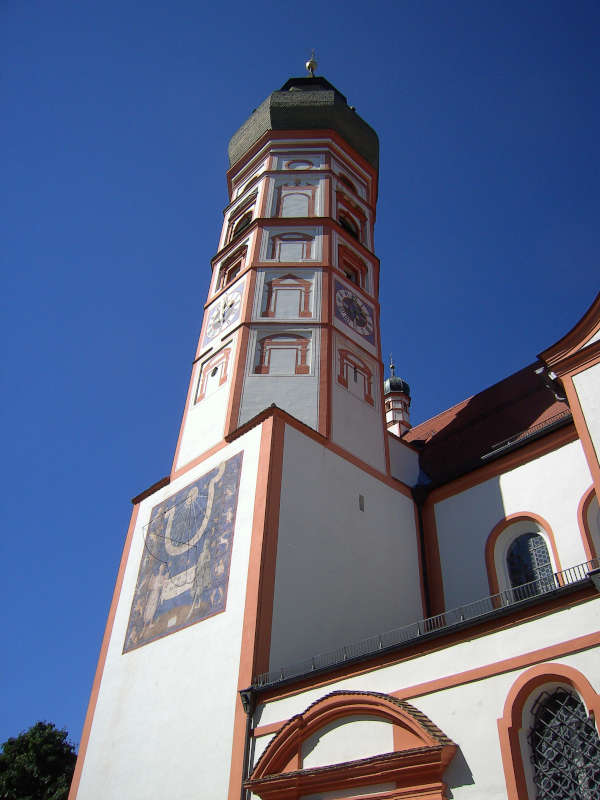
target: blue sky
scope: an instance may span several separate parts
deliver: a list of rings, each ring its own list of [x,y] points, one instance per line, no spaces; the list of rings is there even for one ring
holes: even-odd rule
[[[5,0],[0,6],[0,85],[2,92],[3,213],[0,220],[3,297],[4,501],[2,505],[3,629],[0,742],[44,718],[66,727],[78,743],[130,511],[130,498],[169,472],[226,197],[226,142],[269,92],[300,73],[312,46],[317,50],[319,69],[380,134],[381,167],[376,249],[382,265],[382,331],[384,356],[393,351],[398,373],[411,383],[413,422],[422,421],[527,364],[577,322],[597,292],[599,255],[600,7],[597,2],[478,1],[432,2],[229,3],[56,0],[52,3]]]

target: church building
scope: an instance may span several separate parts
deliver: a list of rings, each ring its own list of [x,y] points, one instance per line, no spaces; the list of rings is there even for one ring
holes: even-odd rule
[[[313,60],[307,77],[290,79],[255,110],[229,141],[228,202],[212,265],[212,275],[171,472],[135,498],[91,696],[69,800],[506,800],[597,800],[600,796],[600,560],[600,294],[565,335],[516,373],[423,423],[410,427],[410,385],[381,362],[378,258],[374,249],[379,147],[377,135],[325,78],[315,77]]]

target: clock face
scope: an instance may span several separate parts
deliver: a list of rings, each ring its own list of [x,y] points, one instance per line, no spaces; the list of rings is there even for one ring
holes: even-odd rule
[[[369,306],[357,295],[349,289],[336,282],[335,307],[336,316],[340,319],[350,328],[371,342],[374,342],[374,336],[373,313]]]
[[[222,295],[209,312],[204,339],[204,344],[209,342],[228,327],[239,318],[243,286]]]

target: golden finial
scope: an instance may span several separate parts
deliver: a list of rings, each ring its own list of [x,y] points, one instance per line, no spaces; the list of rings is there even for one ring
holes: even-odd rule
[[[391,377],[395,377],[395,367],[392,354],[390,352],[390,365],[389,363]]]
[[[315,77],[314,73],[317,67],[317,62],[315,58],[315,51],[316,50],[312,49],[312,53],[310,59],[306,63],[306,70],[310,73],[311,77]]]

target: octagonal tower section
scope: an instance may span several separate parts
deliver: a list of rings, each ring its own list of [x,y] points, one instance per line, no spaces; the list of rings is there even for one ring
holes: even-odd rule
[[[376,133],[347,103],[346,98],[321,76],[289,79],[280,90],[272,93],[233,136],[229,144],[230,169],[227,176],[230,202],[226,208],[217,252],[212,262],[212,276],[188,402],[174,464],[175,472],[274,404],[350,454],[381,472],[389,472],[383,408],[378,299],[379,263],[374,253],[374,231],[379,147]]]

